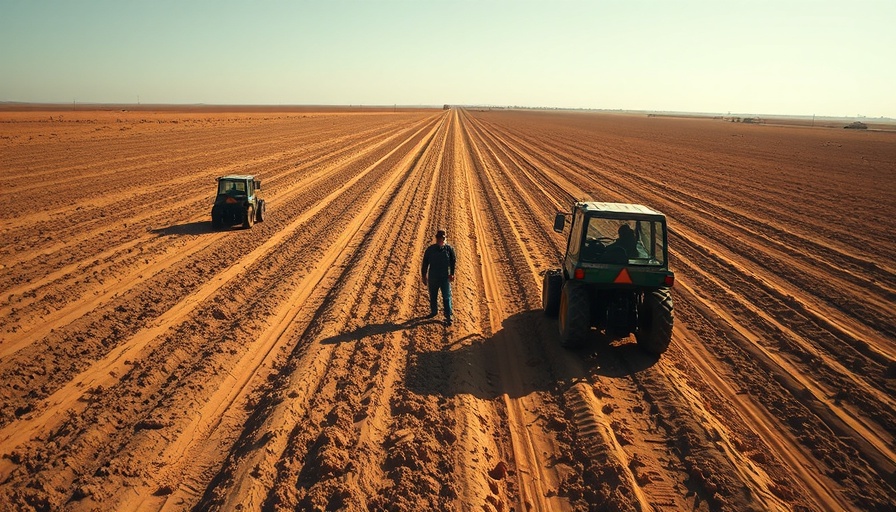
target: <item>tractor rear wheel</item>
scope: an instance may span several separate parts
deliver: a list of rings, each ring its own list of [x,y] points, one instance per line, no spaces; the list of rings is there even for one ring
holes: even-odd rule
[[[671,341],[674,317],[672,296],[668,288],[645,292],[639,311],[639,325],[636,334],[637,343],[644,351],[657,356],[665,352]]]
[[[265,204],[264,200],[259,200],[258,203],[258,208],[256,221],[260,223],[264,222],[265,218],[266,207]]]
[[[590,296],[586,287],[574,281],[566,281],[562,287],[559,306],[559,325],[561,345],[566,348],[574,348],[579,347],[586,342],[590,333]]]
[[[545,315],[549,317],[555,317],[559,314],[561,289],[563,285],[563,278],[560,269],[551,269],[546,271],[543,278],[542,299],[542,304]]]
[[[254,225],[255,217],[255,211],[253,206],[249,205],[247,208],[243,224],[243,227],[247,229],[250,228]]]

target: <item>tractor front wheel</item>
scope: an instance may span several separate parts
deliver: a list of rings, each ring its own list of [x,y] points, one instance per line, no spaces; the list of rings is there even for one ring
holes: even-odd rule
[[[561,345],[566,348],[574,348],[579,347],[586,342],[590,333],[590,296],[586,287],[574,281],[566,281],[562,287],[559,304],[559,325]]]
[[[551,269],[546,271],[543,278],[542,303],[544,314],[549,317],[555,317],[559,314],[561,289],[563,285],[563,278],[560,269]]]
[[[264,222],[265,218],[266,208],[264,200],[259,200],[258,203],[258,208],[256,221],[260,223]]]
[[[638,312],[639,323],[636,338],[638,346],[648,353],[658,356],[665,352],[671,341],[674,317],[672,296],[669,289],[661,289],[644,293],[643,299]]]

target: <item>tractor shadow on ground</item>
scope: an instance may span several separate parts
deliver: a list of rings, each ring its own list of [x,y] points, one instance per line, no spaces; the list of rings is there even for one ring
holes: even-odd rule
[[[406,379],[408,388],[415,393],[450,397],[467,394],[484,399],[492,399],[507,395],[515,399],[539,391],[557,391],[598,376],[624,378],[651,367],[659,359],[643,352],[633,341],[609,343],[599,339],[596,332],[593,344],[574,350],[563,349],[560,345],[556,319],[546,318],[541,309],[522,312],[507,318],[499,331],[489,338],[471,335],[457,340],[448,339],[445,348],[437,351],[413,352],[413,342],[407,363]]]
[[[633,336],[625,340],[609,340],[597,333],[595,342],[588,346],[577,349],[572,353],[580,354],[590,374],[616,378],[627,377],[648,369],[659,361],[659,357],[647,353],[638,346]]]
[[[220,231],[227,231],[231,229],[225,228],[221,230],[215,230],[212,225],[211,221],[197,221],[160,228],[150,230],[150,232],[160,236],[174,236],[197,235],[208,234]]]

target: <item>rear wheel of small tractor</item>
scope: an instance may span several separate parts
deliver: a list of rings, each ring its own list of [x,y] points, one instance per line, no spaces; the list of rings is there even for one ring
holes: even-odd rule
[[[258,209],[256,221],[260,223],[264,222],[265,212],[266,212],[266,208],[264,200],[259,200],[258,203]]]
[[[542,304],[545,315],[551,317],[555,317],[559,314],[561,290],[563,285],[563,278],[560,269],[551,269],[545,272],[543,279],[542,300]]]
[[[212,216],[212,225],[213,229],[217,230],[221,230],[224,226],[222,218],[219,216]]]
[[[250,205],[247,208],[243,224],[243,227],[247,229],[252,227],[254,224],[255,216],[255,212],[254,207]]]
[[[673,303],[670,291],[666,288],[645,293],[639,311],[639,324],[636,338],[638,346],[648,353],[658,356],[665,352],[671,341],[674,320]]]
[[[574,348],[579,347],[586,342],[590,333],[590,298],[587,288],[582,284],[572,281],[566,281],[562,287],[559,304],[559,325],[561,345],[566,348]]]

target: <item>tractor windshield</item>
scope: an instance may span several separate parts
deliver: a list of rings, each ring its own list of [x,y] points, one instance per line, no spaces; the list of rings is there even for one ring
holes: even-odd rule
[[[588,221],[581,258],[584,263],[604,263],[630,265],[638,265],[661,266],[665,265],[665,253],[664,249],[665,227],[662,222],[651,220],[618,219],[591,217]]]
[[[237,180],[219,180],[218,185],[218,194],[239,195],[246,195],[246,186],[245,181]]]

